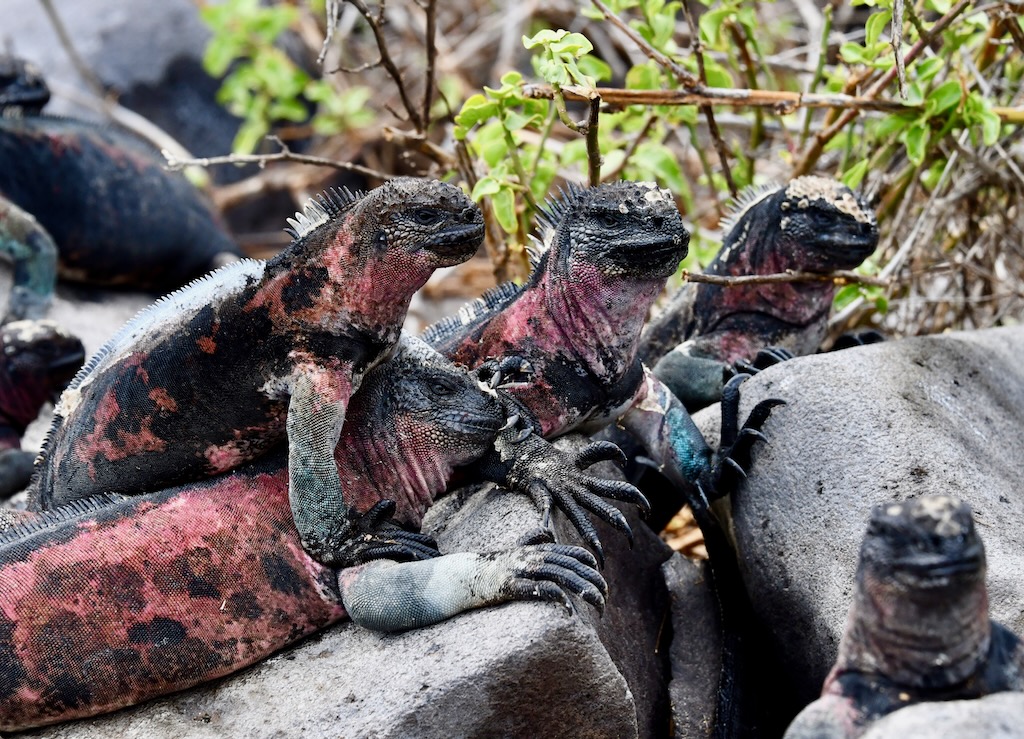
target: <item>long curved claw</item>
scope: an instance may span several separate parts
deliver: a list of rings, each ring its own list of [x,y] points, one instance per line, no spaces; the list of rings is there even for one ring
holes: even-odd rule
[[[520,379],[506,382],[506,377],[519,375],[527,378],[532,375],[532,367],[528,361],[521,357],[514,355],[509,355],[498,359],[488,360],[475,369],[474,373],[478,381],[485,384],[492,391],[504,387],[508,387],[527,382],[529,379]]]
[[[625,467],[627,463],[627,458],[619,446],[609,441],[602,440],[591,442],[577,454],[575,462],[579,469],[586,469],[599,462],[608,461],[614,462],[620,469]]]
[[[746,478],[750,463],[750,453],[756,441],[768,442],[767,436],[760,430],[775,408],[786,403],[783,399],[772,398],[761,401],[752,409],[741,429],[731,434],[728,439],[725,430],[725,403],[723,395],[723,427],[722,442],[718,455],[714,478],[715,497],[724,497],[735,485],[740,480]],[[736,404],[738,408],[738,386]]]
[[[751,376],[747,374],[737,374],[728,381],[723,388],[721,400],[721,439],[720,446],[724,448],[731,447],[735,441],[739,431],[739,415],[740,385]]]
[[[556,487],[551,493],[556,503],[576,529],[579,534],[591,549],[602,569],[604,565],[604,553],[602,544],[596,530],[584,511],[583,507],[577,502],[578,490],[576,496],[567,495],[562,489]]]
[[[592,493],[598,496],[636,505],[644,517],[650,514],[651,508],[650,503],[640,490],[633,485],[624,481],[596,479],[586,485]]]
[[[591,553],[581,547],[551,543],[525,546],[511,554],[517,560],[510,573],[510,577],[502,587],[504,594],[512,599],[562,602],[568,608],[572,607],[565,591],[572,592],[602,611],[608,591],[607,584],[596,568],[597,562]]]

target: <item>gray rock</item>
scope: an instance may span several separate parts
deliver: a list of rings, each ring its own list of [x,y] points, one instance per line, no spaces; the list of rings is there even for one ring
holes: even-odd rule
[[[676,553],[662,568],[671,601],[673,637],[670,653],[672,677],[669,686],[674,735],[680,737],[711,737],[714,726],[717,697],[722,661],[721,627],[716,610],[713,591],[710,587],[707,562],[694,562]]]
[[[952,737],[984,737],[988,739],[1024,739],[1024,693],[1001,693],[974,700],[968,700],[920,704],[901,709],[878,721],[863,735],[861,739],[948,739]]]
[[[1024,632],[1024,497],[1020,488],[1024,446],[1024,328],[1016,327],[907,339],[793,360],[774,367],[749,380],[742,389],[741,413],[763,398],[782,397],[789,405],[776,409],[764,429],[771,443],[755,448],[751,476],[733,498],[733,523],[745,579],[758,615],[769,626],[780,665],[772,681],[791,702],[779,709],[792,713],[815,698],[835,657],[852,591],[858,551],[872,505],[941,492],[971,504],[987,551],[990,615],[1019,634]],[[714,406],[699,414],[701,428],[712,433],[718,411]]]
[[[632,560],[623,538],[601,528],[610,561],[605,573],[613,593],[603,619],[581,602],[571,612],[555,604],[515,603],[463,614],[436,626],[394,635],[377,634],[345,622],[242,673],[207,686],[110,715],[27,733],[61,739],[159,737],[285,737],[289,736],[408,737],[544,736],[549,737],[610,737],[663,736],[667,731],[664,659],[657,642],[667,600],[659,578],[636,575],[656,572],[668,555],[667,548],[631,516],[638,537]],[[512,546],[541,520],[528,499],[487,488],[454,492],[431,511],[424,527],[436,536],[442,551],[485,551]]]

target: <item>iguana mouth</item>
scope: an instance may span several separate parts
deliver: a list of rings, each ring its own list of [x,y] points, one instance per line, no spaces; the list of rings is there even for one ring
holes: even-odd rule
[[[666,276],[672,273],[686,254],[687,240],[674,239],[670,237],[654,241],[648,241],[641,243],[620,243],[607,253],[607,257],[618,266],[624,268],[629,274],[651,275],[655,273]]]
[[[821,252],[829,258],[829,270],[838,269],[851,269],[857,266],[874,251],[878,243],[877,234],[862,232],[855,233],[844,232],[836,234],[822,233],[817,235],[816,242]]]
[[[427,249],[444,258],[464,258],[473,254],[482,242],[484,237],[484,228],[482,222],[452,226],[432,236],[422,244],[422,248]]]
[[[503,420],[494,415],[474,413],[467,411],[462,411],[451,414],[450,426],[460,432],[482,433],[492,435],[498,432],[502,426]]]
[[[981,574],[984,569],[984,555],[981,546],[972,546],[954,557],[937,553],[912,555],[906,558],[897,559],[892,565],[898,579],[911,582],[915,588],[924,589],[931,587],[944,587],[948,585],[951,578],[958,580]]]

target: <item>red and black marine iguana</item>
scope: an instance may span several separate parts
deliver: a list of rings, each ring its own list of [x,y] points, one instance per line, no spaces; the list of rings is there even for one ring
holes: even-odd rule
[[[638,355],[692,412],[721,399],[724,370],[741,361],[751,360],[768,347],[781,348],[797,356],[816,352],[824,337],[836,287],[830,280],[726,286],[690,282],[681,288],[658,317],[643,332]],[[721,250],[703,272],[720,276],[765,275],[792,271],[824,273],[856,267],[874,251],[879,240],[875,216],[869,205],[837,180],[806,175],[781,186],[754,187],[742,194],[722,227],[726,234]]]
[[[481,211],[458,189],[440,182],[403,178],[390,181],[365,195],[333,190],[312,201],[292,222],[292,245],[269,262],[246,260],[233,263],[164,298],[135,317],[87,363],[62,396],[31,488],[30,507],[39,511],[103,493],[136,494],[196,481],[239,467],[288,439],[291,508],[304,546],[317,561],[338,566],[350,565],[342,551],[359,525],[358,515],[346,505],[333,454],[351,397],[366,372],[392,352],[412,295],[436,268],[468,260],[484,238]]]
[[[105,495],[41,514],[1,512],[0,532],[0,730],[14,730],[110,711],[233,672],[346,615],[365,627],[389,631],[425,626],[471,608],[515,600],[567,601],[567,591],[600,608],[607,590],[593,557],[583,548],[550,542],[530,543],[503,552],[438,554],[429,538],[386,522],[388,508],[396,508],[395,521],[416,529],[426,508],[443,492],[455,466],[470,464],[491,447],[556,465],[541,468],[545,485],[643,501],[631,487],[588,476],[582,468],[610,454],[600,444],[573,457],[555,450],[505,417],[516,405],[487,389],[418,340],[406,338],[389,361],[371,371],[354,397],[334,455],[348,503],[362,515],[360,528],[349,535],[346,560],[371,562],[339,571],[310,559],[300,544],[289,506],[287,458],[283,448],[226,474],[145,495]],[[495,479],[527,491],[535,481],[527,476]]]
[[[174,289],[207,271],[239,257],[241,253],[202,194],[183,175],[166,171],[164,157],[144,140],[120,128],[41,113],[51,94],[43,78],[31,64],[8,55],[0,55],[0,251],[14,260],[14,286],[7,311],[9,319],[42,317],[51,301],[57,276],[75,281],[164,291]]]

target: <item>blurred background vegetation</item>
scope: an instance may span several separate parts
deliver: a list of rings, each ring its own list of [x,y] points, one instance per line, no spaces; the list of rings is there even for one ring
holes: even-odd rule
[[[1024,304],[1024,144],[1022,140],[1024,52],[1021,2],[867,0],[863,2],[700,0],[439,1],[431,0],[271,2],[230,0],[199,5],[212,34],[203,65],[223,80],[218,99],[244,121],[234,142],[237,154],[296,146],[372,180],[401,173],[439,177],[463,183],[487,213],[489,263],[497,279],[522,279],[527,271],[525,249],[538,205],[563,181],[654,180],[675,193],[694,236],[685,269],[699,271],[721,244],[718,224],[732,197],[745,187],[812,173],[835,177],[864,193],[878,209],[882,246],[861,269],[874,284],[850,284],[838,292],[832,333],[870,325],[900,336],[1020,321]],[[292,192],[314,192],[333,174],[286,162],[304,182]],[[284,184],[289,177],[265,172],[256,176]],[[268,133],[283,142],[264,143]]]

